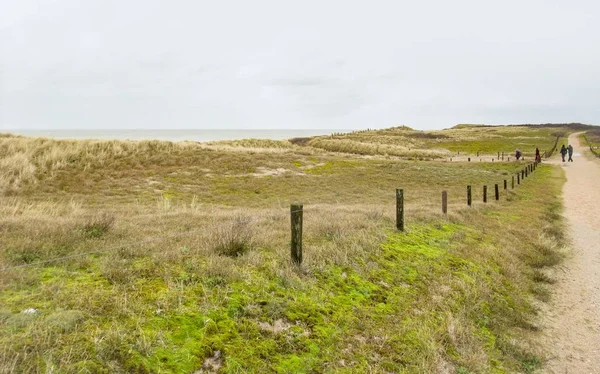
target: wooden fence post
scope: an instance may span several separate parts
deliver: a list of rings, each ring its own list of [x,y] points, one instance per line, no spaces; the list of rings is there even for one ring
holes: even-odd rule
[[[521,171],[521,179],[524,179],[525,175],[525,172],[523,168]]]
[[[500,159],[500,152],[497,153],[497,158]]]
[[[484,185],[483,188],[483,202],[486,203],[487,203],[487,185]]]
[[[495,184],[495,200],[498,201],[499,199],[499,185],[497,184]]]
[[[517,184],[520,185],[520,175],[521,174],[517,173]]]
[[[447,214],[447,191],[442,191],[442,210],[443,214]]]
[[[528,177],[528,172],[529,174],[528,170],[528,166],[525,170],[525,177]]]
[[[298,265],[302,264],[302,238],[303,216],[303,204],[292,204],[290,209],[291,213],[291,258],[294,263]]]
[[[471,160],[470,156],[468,159],[468,162],[472,161]]]
[[[396,199],[397,205],[396,210],[397,226],[397,230],[402,231],[404,231],[404,202],[403,189],[397,189],[396,192]]]
[[[470,185],[468,185],[467,188],[467,200],[468,206],[471,206],[472,204],[472,189]]]
[[[504,186],[503,184],[504,190],[507,190],[507,181],[505,178],[504,182]]]
[[[512,179],[511,189],[514,189],[515,185],[515,178],[513,174]]]

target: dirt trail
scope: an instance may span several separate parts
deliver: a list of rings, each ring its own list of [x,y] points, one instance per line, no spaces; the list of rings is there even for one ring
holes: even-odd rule
[[[563,192],[565,203],[564,215],[568,226],[568,230],[573,246],[573,253],[564,263],[564,272],[559,270],[557,290],[545,323],[546,330],[545,337],[548,349],[547,355],[550,359],[543,372],[561,374],[600,373],[600,163],[595,160],[591,161],[584,155],[585,147],[580,145],[576,134],[570,136],[569,141],[575,149],[574,162],[561,163],[560,157],[551,162],[561,165],[565,169],[567,180]]]

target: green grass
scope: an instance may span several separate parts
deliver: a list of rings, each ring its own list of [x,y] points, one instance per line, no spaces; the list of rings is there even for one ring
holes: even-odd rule
[[[589,147],[592,153],[600,158],[600,130],[591,130],[585,132],[580,135],[580,140],[582,145]]]
[[[336,134],[329,137],[317,137],[306,144],[310,146],[330,151],[366,155],[386,155],[417,159],[432,159],[456,157],[458,152],[464,156],[488,156],[497,158],[498,154],[504,153],[505,157],[514,157],[515,149],[520,149],[525,157],[533,157],[536,146],[542,152],[551,150],[558,136],[561,142],[566,140],[566,136],[577,127],[559,125],[547,126],[484,126],[460,125],[452,128],[439,131],[417,131],[404,126],[381,130],[361,131],[345,134]]]
[[[545,359],[535,340],[536,312],[534,300],[547,301],[552,280],[542,272],[559,261],[562,235],[560,191],[564,179],[559,168],[543,165],[512,192],[509,178],[523,167],[522,163],[415,161],[334,154],[307,146],[280,147],[260,142],[205,146],[153,143],[142,146],[116,144],[97,146],[101,156],[73,144],[74,161],[44,166],[39,156],[57,145],[49,141],[33,146],[26,161],[35,167],[32,177],[10,185],[0,200],[0,268],[139,242],[145,243],[63,261],[0,273],[0,372],[193,372],[203,369],[230,373],[243,372],[309,373],[314,372],[440,372],[533,372]],[[304,202],[304,264],[299,268],[289,261],[289,203]],[[407,232],[395,232],[395,188],[405,188]],[[500,183],[507,178],[510,186],[499,202],[481,203],[481,186]],[[441,216],[440,190],[449,190],[450,215]],[[466,184],[474,185],[474,208],[465,207]],[[187,231],[194,234],[158,241],[147,240]],[[22,313],[32,307],[37,313]]]

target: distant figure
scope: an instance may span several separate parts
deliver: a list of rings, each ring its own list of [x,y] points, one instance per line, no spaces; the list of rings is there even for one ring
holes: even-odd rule
[[[560,151],[562,158],[562,162],[565,162],[565,157],[567,153],[567,148],[563,145],[565,144],[563,144]]]
[[[568,162],[573,162],[572,156],[573,154],[573,149],[572,145],[569,144],[567,148],[569,158],[568,156]]]
[[[540,153],[539,148],[536,147],[535,152],[535,162],[537,163],[541,162],[541,157]]]
[[[517,160],[518,161],[521,157],[521,151],[518,149],[517,148],[515,155],[515,156]]]

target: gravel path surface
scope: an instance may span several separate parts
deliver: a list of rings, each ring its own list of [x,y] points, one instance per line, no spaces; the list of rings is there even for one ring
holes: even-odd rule
[[[546,328],[545,339],[550,361],[545,365],[544,373],[577,374],[600,373],[600,161],[590,160],[584,155],[585,147],[580,144],[576,134],[570,136],[569,141],[575,149],[574,162],[561,163],[559,155],[551,162],[562,166],[566,173],[567,181],[563,190],[565,209],[564,213],[573,247],[573,253],[563,264],[563,271],[558,270],[558,281],[556,294],[548,312],[544,324]]]

